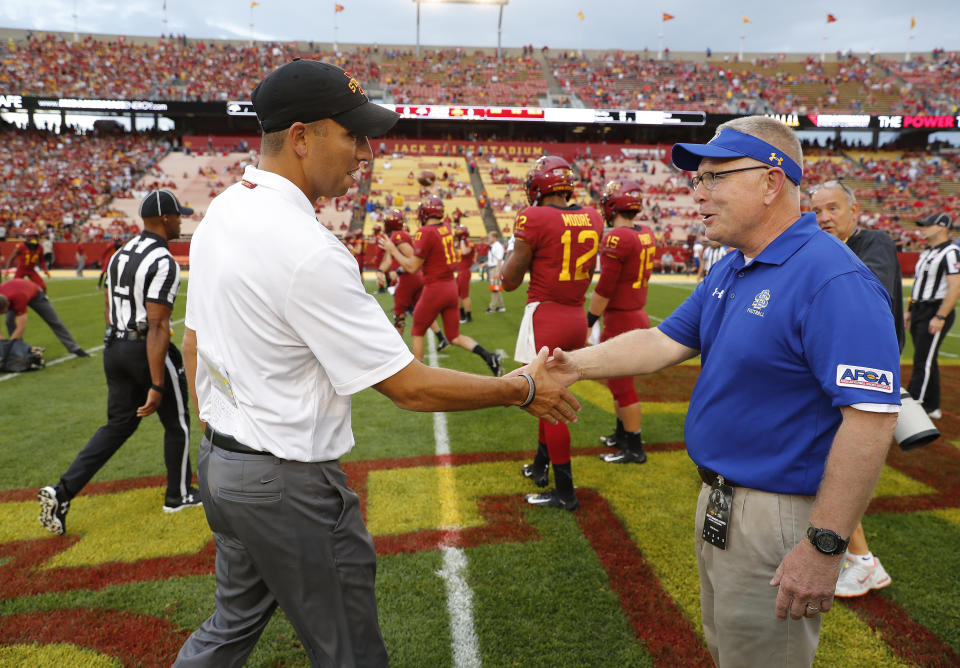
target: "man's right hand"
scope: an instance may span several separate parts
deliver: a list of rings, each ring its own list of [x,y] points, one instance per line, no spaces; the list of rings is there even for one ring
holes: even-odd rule
[[[576,414],[581,408],[580,404],[573,394],[565,387],[570,383],[562,383],[560,378],[553,371],[548,369],[548,347],[542,347],[536,358],[527,366],[510,374],[515,375],[522,371],[528,372],[533,379],[536,387],[535,400],[528,406],[523,409],[534,416],[545,419],[552,424],[576,422],[578,418]]]

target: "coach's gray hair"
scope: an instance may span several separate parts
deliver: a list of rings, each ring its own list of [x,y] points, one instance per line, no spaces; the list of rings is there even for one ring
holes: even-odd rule
[[[821,189],[840,189],[845,195],[851,205],[855,204],[857,200],[853,191],[841,181],[837,180],[832,180],[813,186],[809,191],[809,195],[812,195]]]

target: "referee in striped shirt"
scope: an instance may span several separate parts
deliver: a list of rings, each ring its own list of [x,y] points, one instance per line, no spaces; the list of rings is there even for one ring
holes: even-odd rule
[[[919,256],[915,271],[915,280],[908,312],[905,317],[914,345],[913,372],[907,389],[912,397],[920,402],[932,419],[942,418],[940,407],[940,383],[937,356],[943,340],[951,328],[955,318],[955,307],[960,291],[960,248],[953,244],[949,234],[953,223],[945,212],[928,216],[917,223],[922,228],[925,240],[930,247]]]
[[[63,534],[70,501],[136,430],[142,418],[156,412],[164,428],[164,456],[167,472],[167,486],[163,511],[170,513],[201,503],[198,491],[190,486],[188,393],[181,354],[171,342],[170,318],[180,282],[180,270],[168,247],[168,240],[180,236],[181,216],[193,214],[192,209],[182,207],[171,191],[157,190],[149,193],[139,205],[145,231],[130,240],[113,255],[106,269],[105,316],[107,324],[103,365],[108,387],[108,422],[95,433],[56,485],[42,488],[37,495],[41,504],[40,523],[54,534]]]

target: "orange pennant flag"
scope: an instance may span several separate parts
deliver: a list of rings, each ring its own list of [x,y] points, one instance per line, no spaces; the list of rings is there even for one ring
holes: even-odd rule
[[[915,16],[911,16],[911,20],[910,27],[911,30],[915,28],[916,24]]]
[[[745,14],[742,18],[742,22],[745,24],[752,23],[752,22]]]
[[[261,3],[254,1],[253,0],[250,4],[251,9],[259,5]]]
[[[338,13],[344,11],[344,6],[340,4],[335,4],[335,12]]]
[[[674,15],[667,13],[663,13],[662,16],[662,21],[668,21],[674,19],[675,17]]]
[[[837,18],[832,14],[828,14],[827,17],[827,23],[832,23],[837,21]]]
[[[585,19],[585,16],[583,12],[581,11],[577,13],[577,18],[582,21]]]

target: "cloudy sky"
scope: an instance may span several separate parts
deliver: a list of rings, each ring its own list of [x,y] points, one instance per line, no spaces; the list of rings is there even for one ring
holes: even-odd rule
[[[848,48],[858,52],[925,52],[937,47],[960,51],[960,1],[951,0],[808,0],[804,2],[771,2],[764,0],[600,0],[510,0],[503,13],[502,45],[512,47],[529,44],[560,49],[657,49],[662,29],[664,46],[676,51],[737,52],[743,32],[745,52],[830,52]],[[337,15],[335,35],[333,0],[259,0],[253,11],[253,33],[257,39],[352,43],[409,44],[416,43],[416,4],[411,0],[339,0],[345,10]],[[163,32],[164,0],[4,0],[0,5],[0,27],[45,30],[74,31],[75,23],[81,32],[157,35]],[[246,39],[251,35],[251,0],[166,0],[167,31],[192,37]],[[421,11],[421,44],[434,45],[496,46],[498,8],[457,4],[423,4]],[[663,12],[676,16],[672,21],[660,22]],[[835,15],[837,21],[827,25],[827,13]],[[916,18],[916,28],[910,31],[911,16]],[[585,20],[576,18],[582,10]]]

